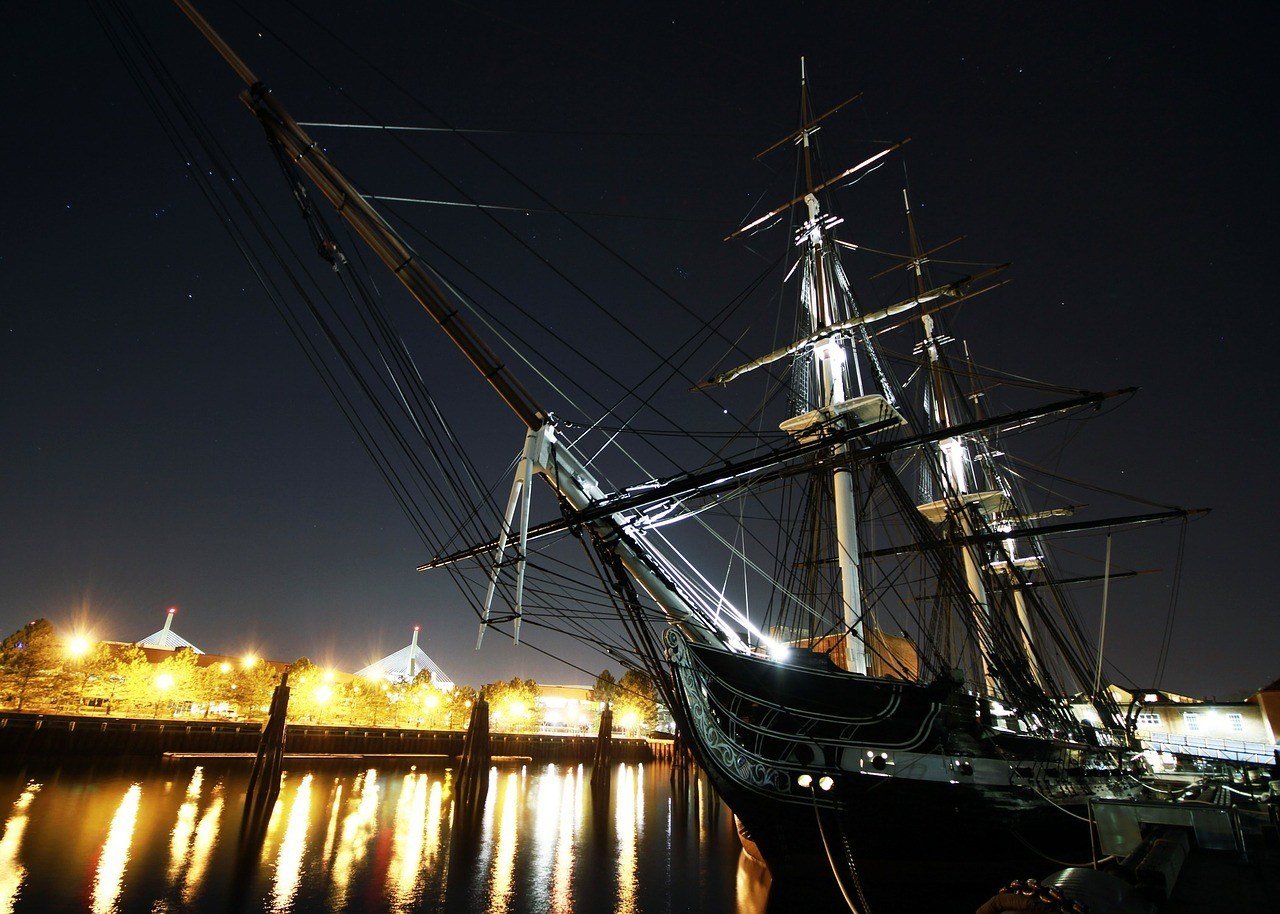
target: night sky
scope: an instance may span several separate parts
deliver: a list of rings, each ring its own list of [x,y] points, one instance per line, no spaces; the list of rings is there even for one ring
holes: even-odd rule
[[[719,240],[756,208],[789,198],[793,161],[785,150],[758,164],[751,156],[795,128],[800,55],[807,55],[817,109],[866,93],[822,130],[825,157],[836,168],[909,136],[904,154],[839,196],[844,237],[889,250],[905,249],[899,190],[908,179],[926,244],[962,236],[957,259],[1013,262],[1011,285],[950,316],[981,362],[1068,386],[1100,390],[1137,385],[1140,395],[1070,436],[1061,471],[1161,503],[1214,508],[1191,527],[1166,688],[1226,698],[1280,677],[1275,546],[1277,440],[1271,274],[1275,96],[1265,88],[1273,53],[1267,28],[1229,5],[1194,19],[1167,5],[1057,4],[546,4],[306,2],[314,20],[285,0],[252,3],[265,28],[233,1],[205,0],[200,8],[301,121],[368,122],[351,98],[389,124],[439,125],[320,28],[336,31],[453,126],[500,131],[470,136],[549,200],[581,217],[597,236],[698,313],[710,316],[784,249],[781,229],[739,245]],[[583,681],[583,674],[495,637],[474,654],[474,620],[447,580],[414,571],[428,555],[200,195],[84,3],[8,4],[2,14],[5,208],[0,249],[0,626],[7,632],[40,615],[67,626],[85,620],[100,637],[135,640],[160,627],[165,606],[180,607],[175,628],[206,651],[311,658],[351,669],[405,644],[411,624],[423,623],[427,650],[456,680],[475,684],[516,674],[551,682]],[[474,211],[405,205],[396,210],[500,290],[536,308],[559,333],[610,359],[624,378],[645,374],[643,354],[560,281]],[[131,3],[150,38],[220,139],[305,248],[303,228],[234,76],[174,7]],[[556,216],[529,212],[500,217],[660,348],[676,345],[694,329],[689,317]],[[1116,538],[1117,565],[1166,571],[1113,587],[1108,656],[1137,681],[1151,676],[1169,601],[1177,530],[1164,528]],[[523,433],[385,275],[376,274],[437,394],[461,405],[487,477],[496,483]],[[458,200],[442,180],[382,136],[315,129],[331,155],[368,193]],[[408,141],[480,202],[537,208],[542,204],[454,136],[422,135]],[[677,381],[662,396],[693,427],[714,428],[721,411]],[[891,302],[898,287],[866,281],[886,262],[851,258],[845,262],[867,305]],[[741,316],[771,327],[777,284]],[[1104,541],[1093,535],[1063,542],[1096,566]],[[555,642],[565,656],[592,670],[606,661],[572,644]],[[1086,627],[1096,626],[1097,588],[1079,591]],[[690,364],[701,375],[723,355],[723,343]],[[1055,457],[1064,434],[1027,446]],[[543,486],[535,516],[555,510]]]

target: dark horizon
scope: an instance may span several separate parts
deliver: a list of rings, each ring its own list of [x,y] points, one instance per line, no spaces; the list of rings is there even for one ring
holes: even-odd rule
[[[936,244],[962,234],[957,259],[1014,262],[1011,285],[950,317],[981,363],[1083,389],[1142,388],[1132,403],[1031,449],[1073,475],[1159,503],[1215,509],[1190,527],[1165,689],[1227,698],[1280,677],[1280,637],[1266,531],[1280,508],[1270,480],[1278,439],[1264,402],[1271,378],[1265,258],[1276,229],[1257,192],[1270,168],[1265,30],[1226,10],[1210,21],[1168,10],[945,8],[920,3],[853,13],[846,4],[810,4],[787,10],[682,9],[673,21],[642,7],[591,17],[519,6],[360,9],[324,2],[302,16],[290,0],[258,4],[263,30],[234,1],[206,0],[200,8],[301,121],[366,121],[310,68],[326,73],[389,124],[426,124],[426,118],[317,26],[335,30],[459,127],[499,131],[476,140],[565,210],[646,218],[588,217],[599,236],[707,316],[745,285],[781,247],[779,230],[745,246],[721,243],[758,198],[783,200],[790,161],[756,164],[751,156],[795,128],[799,56],[806,55],[819,111],[861,90],[863,98],[822,128],[831,167],[910,135],[904,154],[840,195],[849,235],[895,251],[903,245],[898,193],[909,181],[922,231]],[[1,467],[0,627],[5,634],[42,615],[62,627],[88,621],[99,637],[135,641],[160,627],[166,607],[179,607],[175,629],[205,651],[358,667],[407,643],[412,625],[423,625],[423,648],[459,683],[522,677],[584,683],[586,672],[620,665],[561,639],[551,643],[581,671],[492,636],[474,653],[475,619],[448,580],[413,570],[429,557],[166,141],[86,5],[9,13],[9,139],[0,153],[13,187],[0,267]],[[309,242],[232,74],[174,7],[135,9],[167,65],[304,250]],[[535,306],[565,335],[613,356],[638,378],[638,349],[616,338],[530,257],[508,249],[482,217],[441,207],[395,208],[498,288]],[[1141,686],[1149,683],[1169,604],[1178,532],[1165,528],[1116,537],[1116,567],[1164,571],[1113,586],[1107,655]],[[682,316],[551,216],[530,213],[518,224],[530,241],[663,345],[683,338]],[[520,434],[415,311],[400,304],[408,341],[436,387],[476,410],[473,430],[496,486]],[[363,187],[376,194],[449,199],[447,186],[377,137],[317,128],[316,136]],[[458,144],[428,136],[414,143],[481,202],[537,208],[530,196]],[[878,268],[859,262],[851,278],[871,306],[889,293],[866,280]],[[1065,538],[1080,562],[1098,564],[1101,536]],[[1096,634],[1098,589],[1078,592],[1086,631]],[[679,409],[701,428],[718,418],[691,397]],[[536,521],[556,508],[540,491]]]

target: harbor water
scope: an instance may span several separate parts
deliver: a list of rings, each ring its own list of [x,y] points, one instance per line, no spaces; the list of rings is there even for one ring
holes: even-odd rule
[[[172,912],[468,911],[513,914],[528,912],[756,912],[794,909],[772,886],[766,869],[742,852],[731,815],[700,778],[659,763],[616,764],[607,792],[592,793],[589,765],[517,764],[492,767],[486,801],[465,826],[452,815],[452,769],[442,766],[288,768],[264,838],[243,840],[239,831],[248,766],[225,762],[126,766],[51,765],[0,774],[0,914],[62,912],[165,914]]]

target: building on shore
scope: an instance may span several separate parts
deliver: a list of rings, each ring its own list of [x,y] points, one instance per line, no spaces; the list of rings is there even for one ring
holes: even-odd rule
[[[549,685],[539,684],[537,701],[543,732],[586,733],[598,725],[602,703],[591,699],[592,686],[576,685]]]
[[[1163,765],[1173,765],[1173,755],[1186,754],[1231,761],[1266,761],[1275,753],[1280,729],[1280,679],[1246,698],[1226,701],[1200,699],[1157,689],[1130,691],[1113,685],[1108,688],[1123,713],[1132,714],[1136,735],[1151,754],[1162,756]],[[1094,708],[1080,697],[1072,704],[1077,718],[1098,725]]]

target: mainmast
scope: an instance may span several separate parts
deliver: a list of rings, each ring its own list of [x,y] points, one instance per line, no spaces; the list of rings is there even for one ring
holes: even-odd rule
[[[966,581],[977,623],[975,632],[991,631],[993,610],[983,571],[1005,572],[1013,601],[1019,640],[1034,679],[1043,681],[1035,651],[1023,574],[1040,568],[1039,556],[1018,557],[1016,540],[1011,537],[1000,541],[1001,559],[991,562],[985,546],[974,540],[976,520],[1008,533],[1013,527],[1010,517],[1017,511],[1010,494],[988,459],[982,466],[976,465],[972,438],[959,435],[941,440],[937,445],[944,497],[921,506],[922,513],[933,522],[952,521],[959,541]],[[940,333],[930,310],[921,307],[922,335],[920,350],[924,356],[928,380],[927,414],[937,429],[951,428],[964,420],[949,388],[954,385],[951,369],[944,363],[941,347],[952,339]],[[903,193],[911,257],[908,265],[914,275],[917,295],[925,295],[929,287],[924,274],[927,262],[917,231],[906,188]],[[999,691],[993,678],[987,657],[980,642],[977,647],[979,669],[987,694],[995,697]],[[972,363],[969,359],[972,383]]]
[[[982,574],[986,562],[981,546],[971,541],[975,533],[972,511],[984,512],[1007,501],[1001,492],[973,491],[978,480],[969,443],[963,436],[945,438],[936,445],[942,478],[942,498],[920,506],[921,514],[934,523],[953,522],[963,544],[960,548],[967,588],[975,617],[974,632],[991,631],[992,613],[990,599]],[[926,411],[935,428],[945,429],[960,423],[947,388],[947,371],[940,348],[951,339],[940,335],[932,314],[922,306],[920,310],[923,334],[919,347],[924,357],[928,381]],[[924,275],[926,260],[916,229],[906,188],[903,193],[910,245],[910,268],[914,275],[917,294],[922,296],[929,288]],[[998,689],[979,636],[976,646],[978,669],[986,694],[996,696]]]

